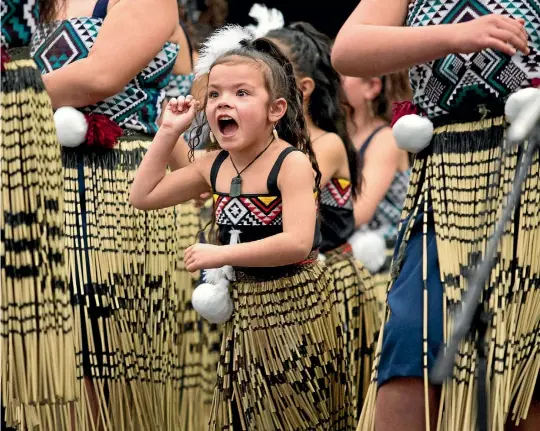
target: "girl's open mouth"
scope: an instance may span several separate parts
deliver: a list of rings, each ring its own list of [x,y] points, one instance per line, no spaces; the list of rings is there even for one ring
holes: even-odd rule
[[[220,132],[223,136],[228,137],[232,136],[235,134],[239,127],[237,123],[232,117],[228,116],[221,116],[218,120],[218,125]]]

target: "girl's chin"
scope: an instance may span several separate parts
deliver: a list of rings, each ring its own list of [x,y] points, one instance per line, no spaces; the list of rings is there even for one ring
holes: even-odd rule
[[[219,143],[220,148],[228,152],[240,152],[244,150],[248,147],[249,147],[249,143],[246,140],[242,139],[238,139],[233,141],[229,141],[225,140]]]
[[[238,137],[229,138],[223,137],[221,136],[218,140],[219,146],[223,149],[228,151],[232,150],[236,150],[240,149],[244,147],[243,142],[243,140],[238,139]]]

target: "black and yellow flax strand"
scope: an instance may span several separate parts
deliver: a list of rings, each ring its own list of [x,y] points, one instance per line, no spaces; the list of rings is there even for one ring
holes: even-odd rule
[[[69,418],[62,408],[78,397],[75,364],[74,322],[70,299],[65,259],[63,214],[64,208],[61,151],[56,138],[52,107],[35,64],[32,60],[18,58],[6,63],[2,76],[1,109],[2,125],[1,129],[2,201],[0,215],[1,235],[1,351],[1,389],[7,424],[24,429],[39,425],[47,429],[55,429],[56,424],[69,424]],[[43,409],[39,406],[47,404],[51,408]]]
[[[337,295],[332,278],[324,266],[314,262],[298,272],[271,279],[252,280],[250,276],[245,279],[237,273],[237,281],[233,284],[232,294],[235,310],[231,320],[224,325],[217,384],[210,424],[211,430],[303,430],[310,429],[339,431],[351,429],[354,425],[351,390],[348,381],[348,367],[343,337],[343,332]],[[234,412],[238,412],[236,424]]]
[[[517,146],[506,147],[506,125],[503,118],[494,118],[478,122],[457,124],[436,128],[429,152],[416,158],[403,211],[403,221],[412,213],[411,221],[415,219],[419,209],[427,210],[429,202],[433,210],[441,278],[444,291],[443,302],[443,323],[444,339],[448,341],[453,329],[451,313],[460,302],[467,287],[467,274],[481,259],[488,237],[492,234],[511,186],[524,149]],[[525,183],[519,204],[502,238],[489,284],[483,292],[484,309],[493,316],[487,333],[488,349],[488,390],[490,419],[490,430],[503,431],[505,424],[511,421],[517,423],[525,418],[533,396],[540,367],[540,220],[537,213],[540,206],[540,159],[537,151]],[[476,355],[473,338],[463,342],[457,357],[452,380],[443,385],[438,420],[438,430],[474,429],[476,421]],[[371,386],[357,430],[374,430],[377,366],[383,334],[381,329]],[[427,310],[424,308],[424,339],[427,329]],[[409,237],[412,222],[406,228],[404,245]],[[427,289],[424,290],[424,307],[427,303]],[[399,262],[394,262],[395,271],[399,270]],[[428,280],[425,269],[423,279]],[[424,375],[427,385],[427,371]]]
[[[377,336],[381,326],[380,309],[374,283],[368,270],[355,260],[351,251],[339,248],[325,253],[326,258],[325,263],[333,277],[343,323],[345,350],[348,361],[348,379],[353,385],[352,392],[355,422],[359,419],[362,407],[370,382],[371,372],[373,365]]]

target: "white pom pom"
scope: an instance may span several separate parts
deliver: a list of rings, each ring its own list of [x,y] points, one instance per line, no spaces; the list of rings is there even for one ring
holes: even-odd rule
[[[245,27],[252,31],[257,38],[262,37],[272,30],[282,28],[284,25],[284,18],[282,13],[277,8],[269,9],[264,5],[256,3],[252,7],[248,15],[257,21],[257,25],[249,25]]]
[[[253,40],[255,35],[248,29],[238,25],[227,25],[217,30],[204,42],[200,51],[199,57],[194,69],[195,74],[197,78],[208,73],[210,69],[217,59],[225,54],[229,51],[240,47],[243,40]]]
[[[505,105],[505,112],[506,118],[509,123],[513,123],[517,118],[522,108],[530,103],[537,97],[539,97],[540,93],[540,88],[528,88],[522,89],[516,92],[509,96]]]
[[[418,153],[430,144],[433,134],[433,124],[427,117],[423,117],[415,114],[402,116],[393,126],[393,134],[398,147],[411,153]]]
[[[60,107],[54,114],[54,118],[59,144],[65,147],[76,147],[80,145],[85,141],[88,128],[88,124],[83,114],[79,111],[71,107]]]
[[[318,255],[318,260],[321,262],[325,262],[326,260],[326,256],[324,254],[320,253]]]
[[[354,257],[359,261],[372,273],[376,273],[382,268],[386,261],[386,242],[383,236],[375,232],[369,231],[356,231],[348,241],[352,248]]]
[[[201,284],[193,292],[191,301],[194,309],[205,319],[212,323],[221,324],[229,320],[233,313],[234,307],[228,291],[229,282],[222,278],[216,285],[208,283]]]

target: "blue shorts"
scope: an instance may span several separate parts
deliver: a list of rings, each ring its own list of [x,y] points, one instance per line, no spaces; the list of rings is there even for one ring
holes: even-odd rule
[[[404,259],[398,276],[388,294],[387,302],[390,312],[389,319],[385,325],[377,379],[378,387],[395,377],[423,377],[423,276],[422,272],[423,250],[423,212],[419,213],[416,218],[406,247]],[[432,209],[428,209],[427,249],[428,329],[428,370],[432,368],[443,339],[443,288],[440,277],[437,249]],[[396,256],[404,236],[407,223],[403,223],[402,228],[399,233],[395,251]]]

